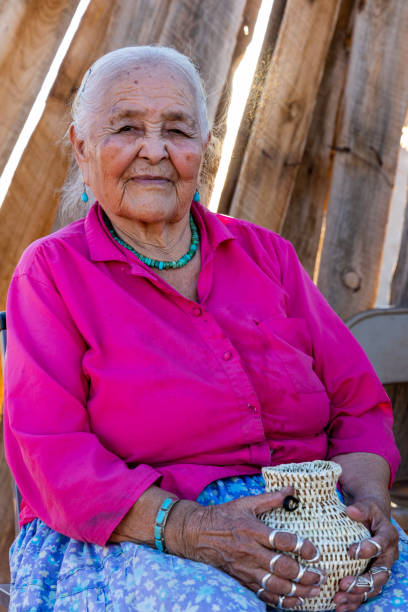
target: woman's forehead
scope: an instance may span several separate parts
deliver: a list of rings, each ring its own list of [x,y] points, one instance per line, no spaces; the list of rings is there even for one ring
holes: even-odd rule
[[[179,110],[192,118],[197,116],[196,104],[192,89],[188,81],[180,72],[172,68],[153,65],[143,65],[139,63],[135,65],[106,76],[101,84],[100,94],[102,94],[101,99],[111,115],[121,112],[127,112],[127,103],[132,107],[136,104],[141,106],[140,111],[152,104],[165,108],[174,105],[173,112]]]

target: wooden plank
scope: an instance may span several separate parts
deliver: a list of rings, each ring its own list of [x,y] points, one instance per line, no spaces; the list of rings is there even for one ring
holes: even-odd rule
[[[207,88],[208,98],[208,112],[210,124],[212,124],[230,66],[246,3],[245,0],[205,0],[178,0],[170,5],[168,15],[159,40],[161,44],[173,46],[190,57],[198,67]]]
[[[324,0],[293,0],[287,3],[271,64],[252,129],[230,211],[232,215],[244,218],[277,231],[281,229],[289,200],[302,156],[328,51],[337,17],[340,0],[334,0],[328,3]]]
[[[321,232],[323,216],[329,190],[335,140],[336,122],[342,95],[345,87],[350,51],[350,42],[357,6],[355,0],[342,0],[337,23],[327,58],[326,64],[315,107],[306,145],[282,229],[282,235],[292,242],[303,265],[313,279]]]
[[[221,158],[223,141],[225,137],[228,112],[231,100],[232,86],[235,71],[243,57],[252,39],[261,3],[261,0],[246,0],[239,30],[237,34],[236,41],[229,68],[223,87],[223,91],[219,100],[212,126],[211,135],[211,139],[204,158],[200,175],[200,192],[203,195],[202,200],[204,204],[208,205]]]
[[[357,312],[371,308],[375,303],[388,210],[396,167],[401,130],[406,110],[408,94],[408,4],[405,0],[367,0],[359,9],[354,29],[348,78],[339,121],[324,241],[318,280],[318,285],[334,309],[345,319]]]
[[[190,57],[198,68],[206,86],[209,123],[213,126],[216,113],[225,90],[225,84],[231,71],[235,56],[236,47],[246,10],[253,14],[259,7],[259,1],[253,0],[249,3],[245,0],[205,0],[178,0],[171,5],[160,39],[161,44],[173,46]],[[208,203],[212,186],[212,178],[218,168],[220,143],[223,137],[222,130],[216,130],[213,141],[210,146],[202,171],[200,189],[201,200],[204,204]]]
[[[274,0],[263,43],[247,101],[233,150],[227,174],[218,207],[219,213],[229,214],[232,200],[238,180],[242,165],[245,152],[251,132],[253,122],[256,115],[258,105],[264,86],[265,79],[269,69],[271,60],[278,36],[283,16],[286,6],[287,0]]]
[[[59,45],[78,5],[78,0],[30,0],[25,2],[17,1],[0,3],[0,78],[1,82],[0,97],[0,174],[4,167],[41,86]]]

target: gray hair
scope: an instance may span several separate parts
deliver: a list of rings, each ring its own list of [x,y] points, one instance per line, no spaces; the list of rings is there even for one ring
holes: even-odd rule
[[[164,66],[177,71],[185,80],[191,89],[196,105],[201,137],[206,141],[209,131],[209,125],[205,89],[201,78],[197,69],[187,56],[172,48],[161,46],[133,46],[118,49],[108,53],[95,61],[86,72],[73,100],[71,110],[72,122],[78,134],[85,138],[88,136],[89,118],[100,100],[100,86],[103,81],[124,70],[136,62],[156,66]],[[59,227],[85,215],[87,211],[80,199],[83,188],[82,177],[79,169],[74,158],[61,192],[61,202],[54,228]]]

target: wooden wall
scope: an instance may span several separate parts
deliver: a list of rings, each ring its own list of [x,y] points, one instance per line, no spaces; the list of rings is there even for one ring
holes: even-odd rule
[[[345,318],[356,312],[374,306],[390,198],[393,185],[401,130],[408,103],[408,2],[404,0],[275,0],[257,69],[221,199],[220,211],[248,219],[277,231],[292,240],[304,264],[334,308]],[[110,50],[126,45],[158,43],[171,45],[188,54],[198,63],[209,92],[209,112],[211,120],[217,119],[215,133],[221,141],[225,130],[222,123],[228,101],[228,86],[235,67],[251,37],[261,0],[91,0],[57,75],[40,120],[24,152],[0,212],[0,309],[4,308],[8,284],[17,261],[28,244],[52,229],[70,158],[61,144],[67,125],[67,105],[91,61]],[[0,168],[1,172],[79,1],[18,0],[0,5],[0,103],[3,115],[0,121]],[[12,519],[7,494],[7,470],[0,456],[0,582],[7,578],[7,548],[12,538]],[[406,301],[407,253],[403,246],[393,292]],[[204,193],[208,198],[217,164],[217,158],[208,170],[208,183]]]

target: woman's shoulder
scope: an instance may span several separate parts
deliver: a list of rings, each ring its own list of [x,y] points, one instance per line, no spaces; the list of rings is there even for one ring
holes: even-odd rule
[[[51,264],[55,264],[62,259],[66,252],[72,250],[86,252],[87,248],[84,226],[85,219],[80,219],[43,237],[38,238],[26,247],[22,254],[14,272],[14,276],[29,274],[35,276],[46,268]]]
[[[244,219],[240,219],[223,214],[216,213],[217,218],[230,232],[239,242],[244,249],[255,259],[262,259],[266,258],[276,260],[277,263],[286,260],[288,252],[292,247],[290,242],[276,232]]]

